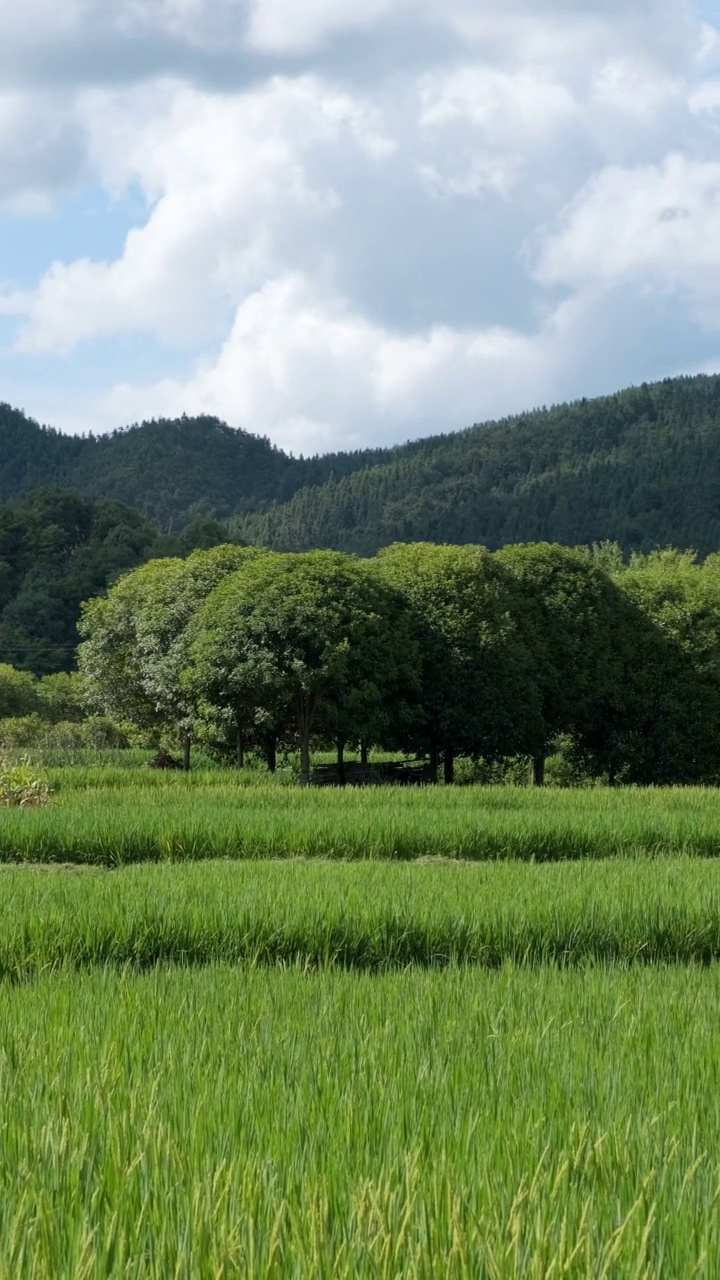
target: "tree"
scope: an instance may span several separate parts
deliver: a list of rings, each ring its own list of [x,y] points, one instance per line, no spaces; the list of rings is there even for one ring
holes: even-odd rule
[[[623,751],[627,781],[665,785],[681,783],[717,782],[720,768],[720,559],[713,556],[701,568],[694,553],[670,549],[632,558],[629,568],[617,579],[621,590],[646,620],[643,647],[635,662],[636,698],[632,732],[625,736]]]
[[[509,546],[496,554],[496,560],[514,575],[518,588],[518,623],[534,653],[541,713],[533,750],[533,776],[536,786],[544,783],[545,762],[556,736],[570,732],[582,740],[584,736],[597,736],[624,713],[624,680],[627,664],[622,652],[627,635],[620,623],[617,588],[584,552],[554,544],[541,543]]]
[[[245,560],[259,554],[255,549],[227,545],[193,553],[186,560],[172,559],[154,560],[123,576],[104,597],[85,604],[79,629],[85,638],[77,653],[89,695],[104,711],[142,727],[178,732],[182,736],[185,767],[189,767],[190,746],[195,716],[180,679],[187,661],[188,643],[184,633],[197,608],[223,577],[233,572]]]
[[[0,719],[28,716],[38,711],[39,702],[37,681],[30,673],[18,670],[9,664],[0,663]]]
[[[84,684],[82,677],[76,672],[59,672],[43,676],[38,682],[37,689],[39,712],[43,719],[53,723],[81,721],[87,713]]]
[[[265,723],[276,730],[293,724],[299,745],[301,781],[309,782],[311,738],[315,730],[334,737],[340,749],[350,737],[375,740],[390,732],[392,721],[417,691],[419,658],[410,614],[398,592],[375,576],[365,562],[335,553],[275,554],[248,562],[210,595],[195,619],[192,659],[186,678],[194,697],[226,710],[254,729]]]
[[[482,758],[528,751],[539,730],[539,711],[533,659],[521,635],[515,617],[515,588],[512,578],[483,547],[438,546],[419,542],[411,545],[395,544],[377,555],[375,571],[401,591],[412,608],[422,653],[422,687],[419,718],[405,740],[429,755],[434,775],[439,755],[444,757],[446,782],[453,781],[454,758],[458,753]]]

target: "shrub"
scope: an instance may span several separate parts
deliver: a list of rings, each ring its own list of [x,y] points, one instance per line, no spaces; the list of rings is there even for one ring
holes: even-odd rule
[[[49,804],[51,792],[49,784],[45,776],[33,768],[27,759],[14,763],[0,757],[0,807],[40,807]]]

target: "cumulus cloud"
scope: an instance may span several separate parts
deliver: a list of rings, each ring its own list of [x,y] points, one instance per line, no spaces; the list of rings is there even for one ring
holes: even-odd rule
[[[424,333],[399,335],[354,313],[347,300],[321,291],[308,278],[295,274],[274,281],[247,298],[238,310],[230,333],[217,356],[201,362],[186,381],[164,380],[148,387],[116,386],[102,405],[105,416],[126,418],[151,413],[211,412],[235,422],[248,423],[294,451],[360,446],[384,441],[388,435],[430,428],[451,402],[461,421],[471,420],[480,387],[487,378],[493,390],[483,398],[489,413],[500,408],[514,384],[520,364],[539,387],[543,361],[542,345],[505,329],[463,330],[437,324]]]
[[[587,185],[566,213],[559,228],[546,242],[537,272],[539,280],[576,289],[589,285],[611,286],[633,280],[643,291],[680,291],[714,323],[720,323],[720,163],[695,161],[676,153],[658,165],[630,169],[615,167],[604,170]]]
[[[601,368],[614,385],[656,372],[659,354],[677,343],[678,308],[685,324],[683,350],[716,326],[720,310],[720,166],[716,160],[720,99],[720,38],[686,0],[508,0],[502,7],[485,0],[251,0],[61,0],[26,0],[22,6],[0,0],[6,90],[0,97],[0,204],[28,214],[51,210],[58,191],[90,186],[110,210],[132,205],[121,251],[106,258],[55,252],[49,231],[47,265],[33,286],[0,285],[0,312],[13,320],[16,357],[30,364],[127,335],[150,334],[158,343],[154,378],[130,366],[121,384],[109,372],[106,392],[87,401],[87,417],[108,423],[155,412],[213,411],[298,449],[398,439],[594,388],[580,384]],[[162,349],[184,353],[185,374],[166,376]],[[658,300],[670,297],[676,313],[661,324]],[[636,332],[652,334],[653,351],[637,346]],[[615,339],[632,314],[633,340]]]
[[[25,317],[18,345],[25,351],[66,351],[87,337],[119,330],[146,329],[169,341],[190,341],[206,337],[234,300],[281,266],[288,227],[295,238],[306,224],[322,223],[340,201],[326,177],[314,181],[303,162],[309,152],[332,144],[359,150],[372,164],[393,151],[370,107],[311,78],[272,81],[255,92],[242,95],[207,95],[176,84],[138,95],[129,112],[125,101],[94,94],[91,106],[89,150],[109,187],[117,193],[133,182],[141,186],[151,207],[146,223],[129,231],[122,256],[110,263],[83,260],[53,264],[35,290],[0,296],[0,310]]]
[[[0,93],[0,205],[18,212],[42,212],[49,208],[52,195],[55,191],[69,188],[82,172],[85,154],[81,130],[66,108],[65,101],[56,95],[23,94],[17,91]]]

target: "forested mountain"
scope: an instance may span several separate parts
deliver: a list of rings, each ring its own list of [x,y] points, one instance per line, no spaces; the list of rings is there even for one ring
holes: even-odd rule
[[[6,406],[0,406],[0,499],[27,495],[39,485],[57,485],[92,501],[114,499],[132,507],[165,534],[176,533],[203,516],[228,521],[237,538],[283,549],[335,548],[369,554],[394,541],[479,542],[493,548],[517,541],[550,540],[572,545],[613,538],[628,550],[645,550],[670,544],[696,548],[703,554],[720,547],[720,375],[666,380],[590,401],[584,400],[392,448],[295,460],[263,439],[209,417],[154,421],[104,436],[70,437],[42,427]]]
[[[104,591],[120,573],[156,556],[183,554],[197,546],[208,546],[228,538],[227,530],[211,521],[198,520],[179,538],[164,537],[135,511],[113,500],[93,504],[71,493],[55,489],[39,489],[27,500],[0,505],[0,661],[41,675],[73,667],[78,636],[76,628],[81,602]]]
[[[282,452],[266,439],[228,426],[212,416],[155,420],[100,436],[66,436],[51,428],[43,427],[8,405],[0,404],[0,500],[25,496],[39,486],[55,486],[72,491],[89,500],[115,499],[132,507],[164,533],[173,533],[190,523],[199,514],[220,518],[264,507],[272,501],[286,501],[303,485],[319,485],[331,477],[376,463],[389,451],[375,450],[310,459],[296,459]]]
[[[535,412],[399,448],[375,465],[298,491],[290,501],[241,519],[236,529],[248,540],[283,549],[333,548],[369,554],[394,541],[476,542],[495,548],[512,542],[549,540],[572,545],[607,539],[617,540],[625,549],[645,551],[670,544],[695,548],[703,554],[720,547],[720,376],[673,379],[602,398]]]

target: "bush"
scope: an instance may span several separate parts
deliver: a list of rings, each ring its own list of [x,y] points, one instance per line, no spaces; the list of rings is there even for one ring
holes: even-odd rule
[[[51,792],[49,784],[45,776],[33,768],[27,758],[16,763],[0,758],[0,807],[42,807],[49,803]]]
[[[9,717],[0,720],[0,749],[22,749],[37,746],[47,727],[39,715],[35,713],[30,715],[19,717]]]

